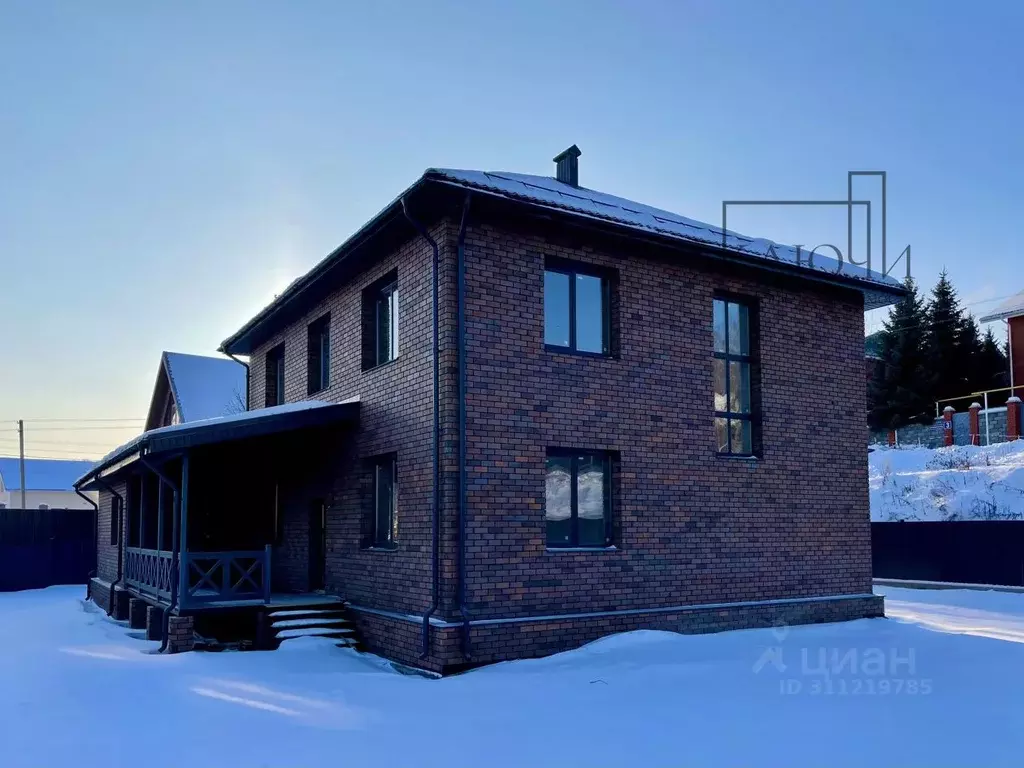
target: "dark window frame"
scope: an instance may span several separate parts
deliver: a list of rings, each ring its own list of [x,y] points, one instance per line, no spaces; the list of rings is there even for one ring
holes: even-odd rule
[[[397,453],[389,453],[373,457],[369,462],[372,474],[371,488],[372,496],[372,520],[370,544],[371,549],[391,550],[396,549],[399,543],[399,537],[397,532],[398,514],[398,490],[399,486]],[[379,480],[381,470],[390,470],[391,478],[391,496],[387,527],[383,535],[380,527],[379,500],[380,489]]]
[[[362,292],[362,370],[366,372],[392,363],[400,357],[401,325],[401,293],[399,289],[397,270],[392,270],[385,275],[364,288]],[[382,302],[386,302],[388,306],[387,318],[388,328],[387,351],[381,355],[381,320],[380,307]]]
[[[285,345],[283,342],[267,351],[265,358],[265,407],[271,407],[285,404],[284,382],[285,376]],[[271,401],[271,391],[275,398]]]
[[[121,530],[123,513],[122,504],[122,500],[119,496],[111,495],[111,502],[110,529],[109,540],[110,546],[119,546],[121,542]]]
[[[545,519],[545,545],[548,550],[574,550],[584,549],[605,550],[615,546],[615,518],[613,480],[618,455],[615,451],[550,447],[545,450],[545,481],[547,476],[547,463],[550,458],[570,458],[570,539],[568,543],[552,543],[547,537],[547,523]],[[604,473],[604,499],[605,511],[604,520],[605,530],[604,543],[600,545],[579,543],[578,490],[579,457],[600,458]],[[545,491],[545,518],[547,505],[546,490]]]
[[[545,276],[549,272],[568,276],[568,300],[569,346],[549,343],[546,337],[546,296],[543,296],[545,329],[544,334],[544,346],[547,351],[602,358],[613,357],[614,353],[612,316],[614,271],[597,265],[549,258],[545,260],[544,270]],[[601,280],[601,311],[602,351],[598,352],[578,349],[578,336],[576,308],[577,275],[595,278]]]
[[[330,328],[331,314],[327,313],[311,323],[307,327],[307,394],[311,395],[330,388]]]
[[[727,449],[721,450],[716,439],[716,455],[723,457],[746,458],[759,458],[763,456],[761,435],[760,378],[759,353],[759,306],[756,298],[717,290],[713,295],[712,310],[712,345],[713,359],[723,361],[725,375],[724,388],[727,410],[713,409],[713,420],[726,419]],[[750,412],[728,411],[731,380],[731,365],[734,361],[748,369]],[[747,354],[729,352],[729,305],[743,306],[747,312]],[[750,451],[734,450],[731,425],[733,421],[744,421],[750,424]],[[724,351],[715,350],[714,337],[714,308],[718,302],[724,303],[725,323]],[[714,381],[712,381],[712,401],[715,393]]]

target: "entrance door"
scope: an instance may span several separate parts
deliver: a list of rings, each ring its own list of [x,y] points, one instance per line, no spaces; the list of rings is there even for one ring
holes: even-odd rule
[[[313,499],[309,507],[309,590],[314,591],[322,591],[325,587],[326,529],[326,506],[323,499]]]

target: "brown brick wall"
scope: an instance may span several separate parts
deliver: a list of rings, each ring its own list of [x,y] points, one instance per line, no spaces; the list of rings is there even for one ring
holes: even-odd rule
[[[111,508],[114,496],[108,490],[99,490],[98,511],[97,577],[109,583],[114,581],[117,576],[118,547],[110,544]],[[124,497],[126,490],[124,482],[111,484],[113,488]]]
[[[250,358],[251,403],[256,408],[265,404],[265,352],[285,342],[285,402],[314,398],[334,402],[360,397],[360,424],[353,440],[326,459],[327,468],[320,478],[306,478],[280,487],[279,510],[283,517],[284,542],[275,548],[273,569],[275,585],[303,591],[308,583],[308,511],[311,498],[327,498],[327,589],[357,603],[396,611],[423,612],[430,603],[431,578],[432,422],[432,339],[431,248],[417,236],[391,254],[384,255],[369,269],[331,295],[287,330],[262,344]],[[399,356],[395,361],[368,371],[362,370],[362,289],[393,270],[397,270],[399,297]],[[366,497],[365,459],[392,451],[397,454],[399,483],[399,543],[396,551],[374,551],[365,546]],[[449,426],[454,423],[454,343],[454,265],[449,222],[442,221],[431,229],[431,234],[442,245],[444,260],[440,298],[442,307],[443,377],[442,400],[446,405]],[[330,311],[331,364],[330,387],[313,395],[307,395],[307,326]],[[456,435],[445,433],[445,440],[452,441]]]
[[[558,229],[544,234],[477,222],[467,237],[468,596],[473,620],[871,592],[870,534],[864,449],[863,304],[859,294],[820,285],[773,281],[734,266],[709,266],[690,257],[569,239]],[[327,587],[357,605],[417,616],[430,604],[432,403],[430,248],[417,237],[379,261],[253,353],[250,402],[263,405],[266,351],[284,341],[286,402],[307,399],[306,328],[327,311],[331,314],[331,387],[313,397],[331,401],[360,397],[361,422],[353,439],[322,460],[326,468],[315,477],[293,478],[278,490],[284,535],[274,554],[275,587],[302,590],[308,585],[308,501],[319,496],[328,499]],[[711,318],[713,293],[721,289],[753,297],[759,305],[763,458],[731,459],[715,456],[712,425]],[[617,450],[615,506],[617,541],[613,551],[562,552],[545,550],[544,471],[547,446]],[[616,269],[615,358],[590,358],[545,351],[543,343],[543,266],[547,255]],[[631,614],[612,617],[473,626],[474,663],[563,650],[608,632],[647,627],[700,631],[760,625],[779,614],[776,608],[734,608],[711,614]],[[454,223],[442,220],[431,232],[442,245],[441,330],[443,489],[440,620],[456,620],[457,432]],[[457,627],[434,627],[431,657],[421,660],[419,623],[360,612],[360,627],[369,648],[403,662],[433,669],[460,665]],[[361,290],[395,268],[399,274],[400,358],[378,369],[362,371]],[[396,452],[399,464],[399,548],[391,553],[366,549],[366,458]],[[878,614],[879,600],[822,601],[788,614],[811,622]]]
[[[467,239],[468,459],[468,591],[472,618],[511,616],[870,592],[871,563],[863,416],[863,302],[856,292],[769,284],[734,267],[711,269],[683,256],[672,262],[629,251],[600,250],[553,235],[546,239],[477,225]],[[756,297],[759,304],[764,457],[760,459],[733,459],[716,456],[712,425],[712,295],[718,289]],[[544,496],[545,450],[547,446],[615,450],[621,457],[617,505],[619,537],[615,551],[563,552],[545,550]],[[571,259],[617,269],[618,357],[603,359],[545,351],[543,341],[543,276],[545,256]]]
[[[105,611],[109,613],[111,610],[111,586],[110,582],[95,577],[90,579],[89,588],[89,595],[94,602]]]

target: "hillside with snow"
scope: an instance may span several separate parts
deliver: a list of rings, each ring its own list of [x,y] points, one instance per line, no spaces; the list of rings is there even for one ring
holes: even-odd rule
[[[974,520],[1007,520],[1024,519],[1024,440],[987,446],[958,446],[938,449],[918,448],[877,448],[868,455],[871,519],[876,522]]]

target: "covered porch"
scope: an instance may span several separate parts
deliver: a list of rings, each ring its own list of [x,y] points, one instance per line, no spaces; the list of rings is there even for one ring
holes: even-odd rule
[[[332,491],[333,467],[348,454],[352,427],[358,419],[358,402],[332,404],[310,401],[151,430],[110,454],[79,484],[83,488],[107,489],[114,495],[113,523],[120,531],[121,582],[132,594],[180,614],[216,609],[268,606],[282,608],[339,602],[339,597],[323,594],[326,550],[326,505]],[[286,505],[303,506],[310,522],[305,536],[286,535],[282,523]]]

